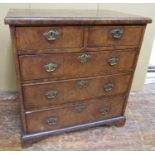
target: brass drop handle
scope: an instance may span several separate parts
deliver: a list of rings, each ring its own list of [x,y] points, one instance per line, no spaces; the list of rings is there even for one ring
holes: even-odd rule
[[[112,90],[114,86],[114,84],[110,83],[106,83],[106,85],[105,83],[103,87],[106,92],[108,92]]]
[[[49,91],[44,94],[47,98],[47,99],[51,100],[55,98],[57,96],[58,92],[59,91],[55,91],[51,90],[52,91]]]
[[[74,110],[78,113],[84,112],[83,111],[87,108],[83,105],[79,104],[80,105],[76,105],[74,108]]]
[[[44,64],[45,71],[49,73],[53,72],[54,71],[58,68],[58,64],[54,63],[50,63],[45,65]]]
[[[112,57],[111,59],[110,57],[107,61],[107,62],[110,66],[114,66],[118,64],[119,60],[119,58],[117,57]]]
[[[58,121],[58,118],[56,117],[50,117],[46,119],[46,123],[50,126],[56,125]]]
[[[112,37],[115,39],[120,39],[122,37],[123,31],[124,30],[119,29],[115,29],[111,31]]]
[[[81,63],[87,63],[89,61],[90,57],[90,55],[86,54],[83,54],[77,58],[79,59]]]
[[[81,80],[77,82],[77,84],[81,90],[82,89],[88,87],[88,81],[84,80]]]
[[[52,31],[44,32],[43,35],[48,41],[52,41],[56,39],[60,34],[58,31],[56,31],[50,30]]]
[[[99,109],[98,113],[99,111],[99,115],[100,114],[104,115],[108,113],[109,112],[109,108],[103,108]]]

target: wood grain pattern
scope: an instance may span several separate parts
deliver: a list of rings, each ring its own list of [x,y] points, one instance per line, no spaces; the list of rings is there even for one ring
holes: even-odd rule
[[[75,52],[73,53],[82,52],[96,52],[105,51],[120,50],[124,50],[131,49],[138,50],[139,52],[140,47],[134,46],[127,46],[119,45],[117,46],[112,46],[96,47],[89,47],[75,48],[71,48],[55,49],[45,49],[39,50],[41,49],[31,50],[21,51],[17,51],[17,53],[19,56],[24,55],[42,54],[46,54],[61,53],[61,54],[64,53],[71,53]]]
[[[38,49],[42,49],[59,48],[79,48],[83,46],[83,31],[84,31],[82,27],[19,27],[16,29],[17,45],[18,50]],[[51,41],[48,41],[43,34],[46,32],[50,32],[48,31],[56,31],[60,33],[56,39]]]
[[[88,28],[88,38],[86,34],[85,36],[87,39],[87,41],[84,37],[84,30],[86,31],[85,33],[87,33],[87,29],[83,27],[31,27],[20,27],[16,29],[17,43],[18,50],[24,50],[49,49],[54,48],[52,49],[71,48],[80,48],[84,47],[84,39],[86,43],[85,47],[94,47],[115,46],[131,46],[138,47],[143,29],[143,26],[101,26],[99,27],[92,27]],[[52,41],[48,41],[43,34],[46,32],[50,32],[48,31],[58,31],[60,34],[56,39]],[[112,30],[116,30],[118,29],[122,31],[123,31],[121,38],[115,39],[112,36]]]
[[[0,150],[5,151],[38,151],[38,150],[42,151],[44,150],[51,151],[55,150],[56,151],[72,150],[73,151],[77,150],[81,151],[84,150],[88,151],[101,150],[106,151],[111,150],[130,150],[134,151],[145,150],[154,150],[155,143],[154,139],[155,135],[155,123],[154,119],[155,113],[154,109],[155,107],[155,84],[144,84],[144,90],[136,93],[131,93],[129,98],[128,103],[125,114],[127,119],[124,127],[119,128],[110,125],[116,125],[116,121],[118,124],[118,120],[123,120],[120,118],[124,118],[124,116],[112,118],[85,124],[82,124],[66,128],[55,130],[50,130],[47,132],[41,132],[27,135],[23,135],[24,142],[28,142],[25,144],[29,144],[35,143],[34,145],[28,148],[22,148],[20,138],[21,133],[20,128],[20,124],[19,105],[17,100],[15,101],[10,100],[4,101],[0,100],[0,115],[1,113],[0,122],[0,128],[1,130],[0,135],[1,139],[0,144]],[[109,123],[110,127],[103,126]],[[93,127],[95,126],[101,126],[99,127]],[[147,104],[145,103],[147,99]],[[75,131],[77,132],[70,132]]]
[[[97,26],[95,27],[91,26],[93,27],[89,28],[88,39],[88,47],[94,47],[111,46],[122,46],[120,45],[129,46],[134,46],[134,45],[138,47],[140,42],[141,36],[143,30],[143,26],[105,26],[101,27]],[[120,38],[116,39],[112,37],[112,30],[118,30],[116,29],[123,31],[123,32]]]
[[[65,53],[50,54],[24,55],[23,55],[19,57],[20,65],[20,70],[21,76],[23,81],[32,80],[42,79],[45,78],[49,78],[66,79],[70,77],[83,77],[88,76],[103,75],[121,73],[129,71],[132,71],[134,68],[133,63],[138,51],[133,49],[134,50],[119,50],[111,51],[93,52]],[[49,64],[50,63],[58,64],[58,67],[52,72],[48,73],[45,69],[45,65]],[[119,59],[117,64],[113,66],[111,66],[107,61],[112,58],[116,58]],[[83,55],[87,55],[90,57],[86,63],[81,63],[79,57]]]
[[[137,61],[146,25],[152,21],[150,18],[135,16],[109,11],[79,11],[37,10],[10,10],[5,19],[5,23],[10,25],[14,55],[16,66],[19,93],[20,97],[21,113],[23,129],[22,136],[22,142],[23,146],[30,145],[50,135],[77,130],[100,125],[113,125],[120,126],[124,125],[125,121],[124,113]],[[51,30],[57,31],[61,34],[53,41],[49,41],[43,34]],[[58,67],[50,74],[46,72],[44,66],[50,63],[57,63]],[[102,116],[98,114],[98,108],[109,108],[110,112],[106,115]],[[116,58],[117,62],[114,66],[109,66],[109,59]],[[48,123],[56,124],[58,116],[58,123],[53,128],[46,124],[48,118]],[[83,55],[87,58],[83,64],[83,59],[78,59]],[[79,104],[87,107],[79,111]],[[115,36],[111,32],[115,30]],[[53,119],[50,118],[49,122],[49,117],[57,117]]]
[[[56,104],[62,104],[62,103],[78,101],[86,99],[98,97],[103,96],[107,96],[119,94],[124,93],[128,91],[127,89],[128,87],[127,83],[129,83],[130,78],[130,74],[125,74],[123,75],[99,77],[84,78],[78,79],[60,81],[54,82],[50,82],[37,84],[27,84],[29,85],[23,87],[23,96],[26,110],[28,110],[36,108],[44,108],[52,106]],[[50,91],[57,91],[57,95],[52,99],[50,100],[43,94],[45,94]],[[83,80],[87,82],[88,86],[85,88],[80,88],[78,82]],[[104,86],[108,83],[114,84],[113,85],[113,87],[111,91],[105,91]]]
[[[123,96],[119,96],[111,99],[105,99],[103,98],[99,99],[95,99],[83,102],[80,102],[74,103],[74,105],[66,107],[62,109],[61,108],[50,110],[43,111],[30,113],[26,114],[27,123],[28,127],[27,129],[28,133],[31,133],[43,131],[58,129],[71,126],[76,125],[83,123],[86,123],[103,119],[107,119],[113,117],[120,116],[122,111],[123,101],[124,103],[124,98]],[[53,117],[58,119],[55,125],[48,125],[47,120],[47,119],[51,117]],[[108,108],[109,110],[110,111],[106,114],[101,114],[99,111],[103,108]],[[77,112],[76,109],[79,105],[85,106],[84,107],[85,109],[81,112]]]
[[[68,24],[77,25],[82,25],[86,24],[95,25],[99,25],[118,24],[145,24],[153,22],[150,18],[133,15],[122,13],[116,11],[100,10],[51,10],[44,10],[20,9],[10,9],[5,19],[5,23],[7,24],[14,25],[46,25],[61,24],[70,25]]]

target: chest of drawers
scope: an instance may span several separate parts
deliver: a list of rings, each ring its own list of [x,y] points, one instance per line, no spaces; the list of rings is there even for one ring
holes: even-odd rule
[[[86,11],[44,10],[10,10],[5,19],[5,23],[9,24],[10,28],[17,74],[17,79],[22,122],[22,142],[23,146],[28,146],[42,139],[51,135],[102,125],[111,125],[122,126],[125,122],[125,118],[124,114],[131,85],[145,29],[147,23],[151,23],[151,19],[144,17],[132,16],[120,13],[109,11]]]

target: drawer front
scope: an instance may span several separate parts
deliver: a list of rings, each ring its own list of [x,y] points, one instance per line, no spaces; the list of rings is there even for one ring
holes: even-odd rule
[[[36,55],[24,56],[20,56],[19,59],[20,60],[21,76],[23,81],[38,79],[49,78],[58,78],[60,79],[72,77],[80,77],[89,76],[102,75],[118,73],[126,72],[134,69],[134,61],[138,52],[135,50],[116,50],[114,51],[96,52],[78,53],[46,54]]]
[[[140,43],[142,34],[144,27],[142,26],[102,26],[94,27],[89,28],[88,39],[88,47],[95,47],[112,46],[134,46],[138,47]]]
[[[61,54],[44,54],[40,55],[35,55],[19,56],[20,68],[21,78],[23,81],[39,79],[54,77],[62,77],[63,75],[63,55]]]
[[[95,99],[83,102],[78,102],[71,106],[49,110],[38,112],[34,112],[27,114],[26,115],[27,127],[27,131],[28,133],[32,133],[44,131],[57,129],[71,126],[95,121],[109,118],[121,115],[125,97],[123,96],[118,96],[111,99],[105,99],[101,98],[99,99]]]
[[[18,27],[17,29],[16,27],[17,46],[18,50],[30,50],[37,49],[41,50],[41,49],[60,48],[75,48],[82,47],[83,45],[83,28],[81,27]]]
[[[109,76],[104,77],[88,78],[72,80],[67,80],[55,82],[51,82],[39,84],[35,84],[23,86],[23,94],[25,106],[26,110],[45,108],[58,104],[60,104],[77,101],[81,101],[81,100],[93,98],[102,96],[106,96],[124,93],[128,90],[128,84],[130,81],[131,76],[126,74],[125,75]]]

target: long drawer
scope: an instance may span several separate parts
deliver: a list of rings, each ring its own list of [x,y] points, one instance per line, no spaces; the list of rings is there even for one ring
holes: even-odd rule
[[[27,130],[28,133],[32,133],[50,130],[58,129],[71,126],[95,121],[100,120],[107,119],[112,117],[121,116],[122,112],[123,105],[125,100],[125,96],[119,96],[111,98],[106,98],[94,99],[82,102],[77,102],[72,105],[68,105],[65,107],[61,107],[54,109],[50,109],[42,111],[28,113],[26,114]]]
[[[124,93],[128,90],[128,82],[129,84],[131,78],[130,74],[123,74],[121,75],[108,76],[104,76],[85,78],[68,80],[58,81],[54,81],[43,83],[34,83],[23,86],[23,94],[24,102],[26,110],[29,110],[37,108],[39,109],[44,108],[46,108],[54,105],[83,100],[102,96],[107,96],[119,94]]]
[[[119,73],[130,71],[134,69],[134,61],[137,55],[137,51],[133,49],[131,50],[119,50],[111,51],[93,52],[81,53],[83,52],[75,53],[61,53],[51,54],[29,55],[24,55],[19,57],[20,63],[21,76],[23,81],[39,79],[48,78],[55,78],[60,79],[74,77],[81,77],[88,76],[103,75]]]

